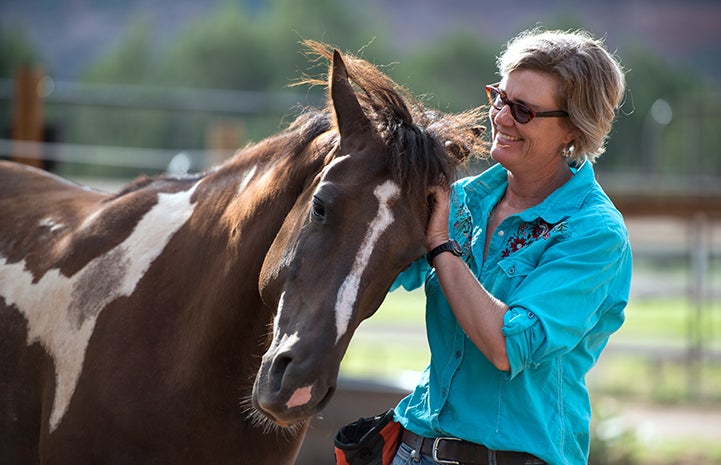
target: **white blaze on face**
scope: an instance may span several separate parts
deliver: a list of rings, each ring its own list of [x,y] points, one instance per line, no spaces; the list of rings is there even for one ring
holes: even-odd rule
[[[138,282],[172,237],[190,217],[196,205],[189,202],[197,184],[189,190],[170,194],[159,194],[157,203],[139,222],[126,240],[105,254],[95,258],[70,278],[61,275],[58,269],[52,269],[45,273],[39,281],[33,283],[33,275],[25,269],[25,261],[9,264],[5,257],[0,257],[0,292],[7,305],[16,307],[26,318],[28,325],[27,344],[40,343],[55,361],[56,390],[50,418],[50,432],[57,427],[68,407],[82,370],[86,349],[99,314],[107,304],[119,297],[132,294]]]
[[[274,342],[271,349],[274,354],[282,354],[290,351],[295,344],[301,339],[297,332],[291,335],[285,333],[281,338],[279,324],[284,302],[285,292],[283,292],[280,297],[276,314],[273,321]],[[303,405],[309,402],[312,397],[312,391],[313,385],[309,385],[298,389],[292,394],[286,404],[287,409]]]
[[[280,333],[280,326],[279,328],[281,314],[283,309],[285,293],[284,291],[280,297],[277,310],[274,318],[273,327],[273,343],[269,351],[278,354],[290,351],[292,348],[300,339],[297,332],[291,335],[285,333],[281,338]]]
[[[392,212],[389,205],[391,201],[400,195],[400,187],[392,181],[387,181],[375,188],[374,193],[379,202],[379,208],[375,217],[371,222],[358,251],[351,271],[340,287],[336,303],[336,344],[346,332],[358,294],[361,279],[370,259],[371,254],[375,248],[377,242],[381,235],[394,220]]]

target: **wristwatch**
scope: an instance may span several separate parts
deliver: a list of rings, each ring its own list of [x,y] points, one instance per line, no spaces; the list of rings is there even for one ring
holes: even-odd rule
[[[462,250],[460,245],[454,240],[452,239],[436,247],[429,252],[426,257],[428,262],[431,267],[433,267],[433,259],[440,254],[444,252],[449,252],[456,256],[462,256]]]

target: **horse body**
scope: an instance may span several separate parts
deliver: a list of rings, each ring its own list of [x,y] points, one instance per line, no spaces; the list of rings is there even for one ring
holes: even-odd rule
[[[332,110],[300,117],[289,130],[242,151],[221,166],[197,176],[182,179],[164,178],[137,182],[116,195],[94,191],[31,168],[0,161],[0,462],[17,464],[156,463],[214,463],[282,464],[294,461],[309,418],[324,406],[333,394],[340,362],[356,326],[379,307],[397,272],[423,252],[427,189],[444,172],[436,167],[410,180],[393,171],[401,151],[389,146],[398,136],[382,136],[352,89],[344,62],[336,51],[330,85]],[[440,138],[427,138],[433,147],[428,159],[445,156]]]
[[[3,422],[10,421],[0,440],[0,451],[9,451],[28,438],[35,438],[26,447],[45,463],[224,463],[223,458],[247,457],[249,463],[262,463],[268,452],[248,444],[267,444],[281,464],[296,454],[295,436],[278,434],[263,435],[263,430],[252,426],[240,404],[251,392],[241,390],[255,376],[271,311],[260,302],[256,277],[274,235],[246,234],[242,214],[228,219],[227,209],[242,210],[243,195],[234,198],[227,192],[253,191],[255,202],[273,204],[273,209],[246,221],[259,230],[277,230],[291,204],[262,199],[249,175],[262,182],[264,173],[256,166],[226,169],[222,175],[232,186],[214,179],[217,173],[190,180],[160,180],[115,197],[74,186],[31,169],[3,163],[0,179],[0,209],[8,213],[19,207],[26,214],[11,216],[21,221],[1,221],[0,236],[10,239],[2,244],[0,286],[3,290],[0,308],[4,334],[10,329],[14,340],[3,339],[4,354],[18,354],[3,360],[1,372]],[[240,307],[256,311],[233,312]],[[9,463],[27,463],[19,457]],[[4,324],[14,320],[12,330]]]

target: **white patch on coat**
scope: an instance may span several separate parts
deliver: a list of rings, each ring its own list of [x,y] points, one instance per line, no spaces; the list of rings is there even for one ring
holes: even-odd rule
[[[391,201],[400,196],[400,187],[390,180],[375,188],[374,193],[379,202],[379,208],[375,217],[371,222],[355,258],[352,270],[340,287],[336,303],[336,327],[337,331],[336,344],[347,330],[348,326],[359,291],[360,282],[378,240],[382,234],[394,220],[392,212],[389,205]]]
[[[238,194],[242,194],[245,189],[255,174],[257,170],[257,166],[253,166],[243,177],[239,185],[237,190]]]
[[[42,228],[46,228],[51,232],[55,232],[65,227],[62,223],[58,223],[53,219],[49,217],[46,217],[40,221],[39,226]]]
[[[110,302],[120,297],[131,295],[139,281],[173,236],[186,222],[196,207],[190,200],[197,184],[189,190],[170,194],[159,193],[157,204],[140,220],[131,234],[120,244],[105,254],[94,258],[82,269],[71,277],[62,276],[57,268],[48,270],[37,282],[33,282],[33,275],[25,269],[25,261],[8,264],[6,257],[0,257],[0,295],[4,298],[6,305],[14,306],[26,317],[28,324],[27,344],[40,343],[55,361],[56,390],[50,418],[50,432],[55,430],[65,414],[77,384],[83,365],[88,342],[93,332],[98,315]]]

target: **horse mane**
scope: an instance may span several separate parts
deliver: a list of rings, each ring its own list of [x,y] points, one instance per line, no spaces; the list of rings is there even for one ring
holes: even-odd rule
[[[351,54],[343,54],[348,76],[356,91],[356,95],[368,118],[389,147],[393,174],[397,181],[407,187],[411,185],[411,180],[425,179],[428,185],[448,185],[455,180],[457,169],[472,159],[487,157],[487,143],[480,137],[486,128],[480,123],[483,117],[482,106],[454,114],[428,109],[406,89],[395,82],[372,64]],[[322,57],[332,63],[333,49],[325,44],[311,40],[306,40],[302,43],[309,49],[308,54],[316,61]],[[306,76],[295,85],[325,85],[330,89],[328,81]],[[330,111],[331,104],[329,95],[326,111]]]
[[[474,158],[487,158],[487,144],[481,136],[485,129],[481,122],[484,117],[483,107],[476,107],[460,113],[447,113],[427,108],[406,89],[395,82],[372,64],[351,54],[343,53],[343,59],[347,69],[349,79],[354,86],[357,98],[367,116],[389,148],[389,163],[394,180],[406,188],[416,185],[419,179],[425,181],[425,185],[417,187],[424,189],[431,185],[447,186],[455,180],[458,169]],[[329,94],[325,108],[305,109],[285,130],[263,142],[267,144],[290,133],[294,133],[293,150],[301,150],[316,136],[330,129],[337,129]],[[304,40],[311,61],[322,59],[332,62],[333,50],[330,46],[313,40]],[[110,198],[113,199],[143,188],[159,180],[170,179],[167,175],[139,177]],[[324,85],[330,94],[330,86],[327,79],[305,77],[292,85]],[[242,151],[267,148],[257,143],[249,143]],[[204,172],[187,178],[203,177]]]

